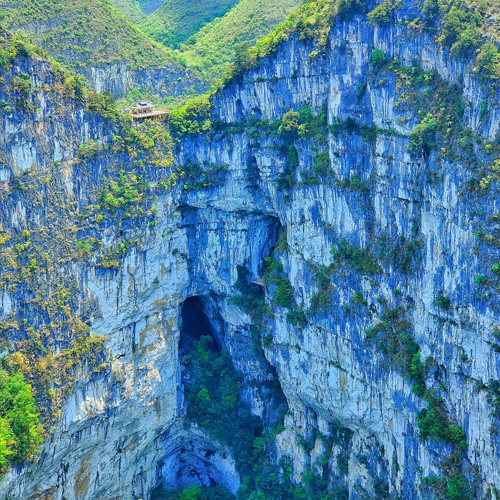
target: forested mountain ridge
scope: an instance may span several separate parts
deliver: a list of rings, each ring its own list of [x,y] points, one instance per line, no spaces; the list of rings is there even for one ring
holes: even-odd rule
[[[157,94],[179,95],[197,83],[196,75],[188,75],[184,66],[171,50],[153,41],[132,24],[107,0],[71,1],[73,2],[22,0],[14,3],[3,0],[0,3],[0,12],[3,24],[13,30],[21,30],[33,44],[41,47],[52,57],[68,68],[84,74],[95,90],[100,92],[108,91],[117,96],[122,95],[135,86],[141,86],[145,89],[157,88]]]
[[[238,3],[238,0],[202,0],[194,2],[188,2],[180,0],[166,0],[165,3],[147,17],[142,24],[142,27],[147,34],[157,41],[171,47],[177,47],[193,35],[206,24],[215,18],[222,16],[235,5]]]
[[[71,2],[47,1],[35,2],[31,0],[24,0],[14,3],[3,0],[0,4],[3,25],[14,30],[19,29],[30,34],[31,41],[45,50],[69,68],[82,69],[91,63],[96,65],[117,62],[124,62],[136,69],[173,65],[172,52],[152,42],[129,23],[125,19],[118,9],[114,8],[107,0],[91,0],[84,2]]]
[[[15,2],[0,1],[0,21],[9,29],[22,31],[32,43],[43,48],[52,57],[69,69],[84,74],[91,87],[98,92],[109,91],[116,99],[127,96],[130,101],[141,95],[159,102],[171,102],[180,96],[189,95],[206,90],[221,77],[224,69],[234,53],[234,44],[240,41],[253,41],[285,18],[290,11],[299,4],[298,0],[287,0],[283,3],[273,1],[264,3],[260,0],[211,0],[207,2],[188,3],[170,0],[150,14],[143,13],[140,2],[133,0],[95,0],[75,2],[20,0]],[[171,47],[177,47],[194,35],[203,26],[218,16],[223,16],[229,9],[230,15],[203,33],[197,43],[189,45],[188,50],[174,51]],[[237,9],[233,13],[231,7],[236,5]]]
[[[283,0],[279,2],[262,0],[241,0],[222,17],[216,19],[202,28],[180,47],[179,52],[185,59],[188,66],[200,69],[205,80],[216,82],[223,74],[228,64],[234,60],[238,46],[244,44],[253,45],[256,40],[264,36],[275,26],[286,19],[289,14],[300,6],[302,0]]]
[[[131,22],[138,27],[144,19],[146,15],[143,11],[141,3],[137,0],[110,0],[110,3],[114,6]]]
[[[226,67],[234,59],[237,46],[244,43],[252,45],[255,41],[266,34],[279,23],[284,21],[291,12],[299,7],[303,0],[233,0],[201,2],[189,4],[175,0],[169,0],[153,13],[147,16],[140,12],[140,4],[134,0],[133,4],[127,0],[114,0],[115,5],[149,36],[168,47],[177,47],[176,55],[190,68],[201,71],[204,83],[209,86],[217,82],[222,76]]]

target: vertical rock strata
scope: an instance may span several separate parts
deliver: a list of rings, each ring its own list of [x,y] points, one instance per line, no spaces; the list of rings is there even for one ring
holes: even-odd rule
[[[77,261],[68,266],[76,282],[75,302],[93,299],[97,312],[88,316],[93,333],[104,336],[109,368],[97,372],[85,365],[62,408],[62,413],[45,444],[39,462],[9,471],[0,484],[0,496],[7,498],[72,499],[117,499],[146,498],[150,489],[162,481],[169,486],[183,484],[181,461],[187,456],[198,468],[201,456],[216,456],[207,466],[212,478],[234,490],[240,479],[230,456],[200,430],[184,426],[178,350],[180,307],[187,297],[202,296],[207,314],[239,369],[248,380],[264,381],[276,374],[290,408],[285,420],[286,430],[276,437],[279,455],[291,457],[297,481],[312,458],[325,452],[319,439],[306,451],[296,436],[312,437],[314,428],[326,434],[334,420],[351,430],[346,478],[351,498],[361,498],[363,490],[375,498],[375,477],[385,481],[392,497],[423,498],[418,487],[422,477],[441,474],[440,461],[450,450],[449,445],[420,438],[416,415],[428,404],[411,390],[412,384],[376,343],[366,339],[366,331],[390,310],[406,321],[428,367],[427,387],[438,390],[452,421],[466,432],[468,465],[477,473],[478,492],[500,484],[498,426],[484,386],[499,378],[499,351],[494,334],[498,321],[498,294],[481,291],[476,276],[488,276],[499,252],[476,232],[494,233],[498,206],[493,183],[486,195],[470,189],[477,165],[442,150],[420,155],[409,154],[410,135],[418,121],[418,111],[401,105],[402,92],[393,70],[376,73],[370,63],[375,48],[403,67],[419,65],[427,72],[437,72],[444,85],[459,84],[464,108],[462,126],[485,141],[495,141],[500,125],[496,90],[486,89],[475,79],[468,62],[454,59],[427,34],[410,32],[401,21],[416,16],[414,1],[395,11],[396,23],[368,26],[365,15],[334,23],[325,51],[295,36],[280,46],[275,54],[215,95],[211,118],[222,123],[217,132],[184,138],[174,147],[175,166],[225,167],[216,180],[196,189],[184,189],[182,180],[174,189],[158,194],[156,226],[142,228],[140,245],[128,249],[115,270]],[[0,177],[4,191],[0,211],[3,230],[14,233],[43,227],[47,206],[32,206],[24,190],[6,192],[8,183],[30,168],[48,169],[59,160],[64,168],[56,174],[62,196],[82,209],[95,199],[104,168],[118,153],[89,160],[90,178],[79,178],[80,168],[69,163],[81,143],[92,139],[104,145],[112,134],[109,123],[74,106],[44,102],[43,87],[37,97],[43,101],[36,112],[0,115],[3,144]],[[288,309],[276,303],[275,283],[266,284],[266,300],[273,312],[263,325],[265,363],[252,348],[251,317],[227,299],[237,294],[238,266],[247,266],[252,278],[262,277],[262,263],[270,254],[279,260],[292,287],[295,307],[310,311],[305,326],[292,324]],[[293,140],[298,161],[291,186],[279,190],[288,155],[275,146],[281,140],[261,127],[259,135],[251,134],[253,119],[276,121],[289,111],[306,107],[316,115],[326,108],[327,122],[319,138],[307,135]],[[343,241],[376,257],[379,270],[367,270],[331,253]],[[10,292],[6,283],[0,291],[0,313],[6,320],[23,308],[30,297]],[[51,77],[41,60],[15,64],[13,72],[26,71],[42,81]],[[326,152],[331,171],[312,176],[320,152]],[[416,242],[407,267],[397,263],[412,242]],[[286,249],[275,249],[279,227],[286,236]],[[317,272],[332,264],[324,285]],[[325,288],[329,299],[318,306],[318,296]],[[481,118],[481,102],[487,102],[489,113]],[[357,125],[337,127],[351,116]],[[473,145],[481,163],[489,160]],[[115,235],[111,226],[106,234],[110,242]],[[257,413],[262,402],[250,401]],[[146,167],[155,183],[154,167]],[[119,162],[132,161],[123,154]]]

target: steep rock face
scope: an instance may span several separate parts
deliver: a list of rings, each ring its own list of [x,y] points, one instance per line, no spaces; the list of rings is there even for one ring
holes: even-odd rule
[[[384,358],[362,339],[362,332],[371,321],[341,307],[349,305],[354,291],[371,298],[370,307],[376,306],[375,297],[408,309],[424,356],[432,356],[445,374],[447,403],[467,432],[471,461],[481,470],[487,482],[497,483],[495,464],[499,454],[495,434],[490,434],[490,408],[476,384],[498,378],[498,355],[490,343],[497,318],[494,308],[478,301],[474,278],[488,269],[498,252],[483,245],[481,251],[473,251],[478,242],[473,233],[479,227],[469,207],[480,205],[485,218],[495,213],[495,199],[477,200],[463,190],[472,173],[461,165],[438,156],[416,159],[408,154],[409,139],[381,133],[371,145],[357,136],[329,137],[328,148],[337,179],[359,178],[369,182],[369,194],[322,183],[294,188],[285,196],[276,190],[276,177],[285,160],[273,152],[273,140],[261,142],[255,156],[266,203],[287,229],[288,253],[283,260],[297,300],[308,308],[317,289],[310,267],[331,264],[330,245],[344,237],[360,248],[384,234],[412,239],[415,224],[424,243],[421,267],[408,278],[391,265],[385,277],[374,281],[349,273],[335,282],[333,304],[302,329],[294,328],[278,309],[272,329],[273,343],[265,354],[278,371],[279,379],[291,407],[297,409],[297,426],[307,430],[308,424],[301,415],[310,408],[327,421],[335,417],[355,431],[354,439],[359,450],[370,448],[368,437],[375,435],[384,448],[392,488],[403,491],[405,497],[413,497],[418,479],[417,466],[424,468],[424,475],[436,471],[436,457],[440,448],[417,440],[416,413],[424,404],[413,395],[405,379],[386,366]],[[314,47],[295,42],[285,45],[270,62],[244,76],[242,83],[231,87],[216,100],[213,110],[218,119],[234,124],[252,115],[274,121],[290,109],[309,105],[318,111],[326,103],[330,123],[353,116],[370,125],[408,135],[416,123],[414,116],[397,111],[395,82],[368,82],[362,99],[355,95],[368,79],[370,56],[374,47],[409,66],[416,63],[428,70],[437,70],[445,80],[462,82],[464,98],[468,101],[464,117],[465,126],[491,140],[498,133],[497,107],[489,106],[489,119],[479,122],[478,109],[485,92],[466,67],[449,57],[426,35],[415,36],[400,27],[370,28],[360,19],[334,27],[325,56],[307,59]],[[313,164],[309,142],[297,146],[301,168]],[[454,308],[443,312],[434,302],[440,290],[451,298]],[[428,183],[428,175],[435,171],[442,177],[438,185]],[[197,159],[208,158],[218,150],[214,143]],[[358,482],[359,468],[352,467],[351,486]],[[292,444],[288,444],[283,451],[297,457]],[[394,299],[394,289],[402,293],[401,303]],[[407,8],[400,15],[411,19],[412,10]],[[245,162],[247,152],[243,149],[240,162]],[[201,154],[197,143],[195,155]]]
[[[422,498],[419,486],[422,475],[440,474],[440,460],[451,448],[419,438],[416,414],[427,404],[412,392],[410,383],[362,333],[388,310],[395,310],[409,322],[423,358],[432,357],[427,384],[438,391],[455,423],[465,429],[468,446],[467,456],[483,490],[500,482],[498,467],[499,444],[485,391],[477,388],[499,378],[499,357],[492,332],[499,320],[495,297],[479,298],[475,277],[487,273],[499,252],[474,236],[478,228],[495,229],[486,219],[499,210],[494,196],[480,197],[465,188],[474,170],[443,152],[417,157],[408,154],[409,134],[417,122],[417,113],[396,106],[398,91],[394,74],[370,77],[370,57],[376,47],[405,66],[416,62],[428,71],[436,69],[447,82],[459,81],[463,88],[465,126],[486,139],[494,139],[500,127],[499,108],[463,63],[452,59],[428,35],[409,32],[399,23],[382,27],[369,26],[362,15],[334,25],[324,55],[310,56],[317,46],[294,38],[281,46],[275,55],[214,98],[213,117],[229,124],[255,117],[276,120],[289,110],[309,105],[316,112],[326,105],[329,125],[349,117],[380,129],[370,142],[357,129],[325,130],[326,143],[308,137],[294,141],[298,162],[293,185],[284,191],[276,187],[286,167],[286,155],[276,147],[276,136],[247,133],[217,133],[184,139],[176,148],[175,163],[226,166],[219,180],[197,190],[178,188],[159,196],[157,227],[143,230],[141,248],[130,248],[117,271],[74,264],[78,287],[97,302],[101,314],[92,321],[92,331],[106,336],[106,348],[112,361],[109,371],[88,374],[75,384],[39,462],[8,473],[0,485],[1,495],[17,498],[142,498],[160,481],[169,486],[185,485],[187,473],[178,465],[186,449],[200,475],[207,474],[234,490],[239,481],[230,458],[196,428],[183,430],[183,402],[178,354],[180,305],[186,297],[203,295],[208,313],[238,367],[251,381],[271,378],[269,366],[251,349],[250,317],[226,299],[236,293],[237,266],[247,265],[253,278],[260,277],[262,260],[273,252],[279,226],[286,230],[287,250],[277,252],[298,305],[312,311],[304,328],[293,326],[284,308],[274,305],[272,317],[267,319],[261,336],[271,338],[264,349],[268,363],[274,367],[290,408],[285,421],[286,430],[277,437],[279,454],[291,458],[297,481],[308,464],[326,451],[319,438],[306,451],[296,434],[313,439],[315,428],[327,436],[335,420],[351,430],[348,447],[333,452],[333,470],[343,469],[351,499],[377,495],[376,480],[384,482],[391,497]],[[409,272],[381,257],[381,271],[368,275],[345,264],[328,278],[329,301],[324,308],[314,306],[314,297],[322,290],[315,271],[332,263],[331,245],[344,239],[359,249],[387,239],[390,250],[401,235],[408,241],[419,240],[419,259],[412,260]],[[326,150],[334,173],[314,182],[309,178],[317,151]],[[38,223],[28,215],[12,217],[4,210],[2,225],[15,230]],[[0,296],[3,315],[21,306],[20,301],[5,289]],[[78,200],[82,193],[77,188],[76,170],[66,177],[68,197]],[[413,18],[416,6],[408,2],[396,13],[397,19]],[[196,457],[209,447],[217,458],[204,467]],[[481,100],[489,101],[489,116],[480,119]],[[265,293],[271,305],[276,286],[269,284]],[[451,299],[448,306],[439,308],[438,295]],[[362,294],[366,304],[353,303],[354,293]],[[262,404],[257,397],[252,403],[257,413]],[[339,464],[341,451],[347,466]]]
[[[75,107],[71,100],[64,96],[64,88],[54,78],[51,64],[43,60],[24,57],[17,59],[2,85],[0,98],[10,107],[1,111],[2,133],[0,139],[2,154],[0,162],[0,181],[5,182],[18,176],[31,169],[43,169],[74,158],[79,145],[90,140],[102,142],[109,137],[109,124],[85,113],[83,107]],[[16,101],[23,98],[20,90],[15,87],[13,80],[24,75],[32,95],[29,102],[22,106],[16,106]]]
[[[109,92],[116,98],[124,97],[131,89],[138,89],[144,92],[150,92],[161,97],[170,96],[177,96],[191,92],[204,92],[206,88],[195,73],[191,72],[179,65],[168,68],[155,68],[155,67],[140,69],[133,68],[123,62],[117,62],[95,66],[91,66],[83,71],[92,88],[97,92]]]

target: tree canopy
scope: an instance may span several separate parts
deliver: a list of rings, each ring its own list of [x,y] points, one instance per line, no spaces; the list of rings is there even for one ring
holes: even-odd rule
[[[19,373],[12,375],[7,374],[4,370],[0,369],[0,474],[5,472],[11,463],[20,463],[34,458],[42,441],[43,430],[40,420],[40,415],[34,399],[31,387],[24,379],[23,375]]]

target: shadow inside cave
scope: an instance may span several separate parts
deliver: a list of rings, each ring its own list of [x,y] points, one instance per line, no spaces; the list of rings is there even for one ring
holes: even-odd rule
[[[239,486],[239,475],[233,468],[231,458],[226,455],[227,449],[218,442],[212,440],[210,435],[197,425],[193,429],[189,424],[188,418],[181,427],[176,431],[175,443],[162,462],[161,469],[162,482],[151,492],[150,500],[178,500],[182,498],[192,498],[207,498],[221,500],[232,500]],[[192,383],[197,376],[197,363],[193,363],[193,359],[200,360],[200,350],[206,349],[212,359],[219,359],[223,354],[220,342],[219,323],[212,324],[206,312],[207,298],[193,296],[186,299],[181,307],[181,323],[179,343],[179,358],[181,363],[182,383],[186,399],[188,399],[186,385]],[[217,377],[215,373],[206,375]]]
[[[220,346],[217,337],[211,324],[205,312],[205,307],[200,296],[193,296],[187,298],[184,302],[181,309],[181,319],[182,321],[179,344],[179,357],[181,358],[190,352],[202,336],[210,336],[213,341],[211,345],[220,352]]]

